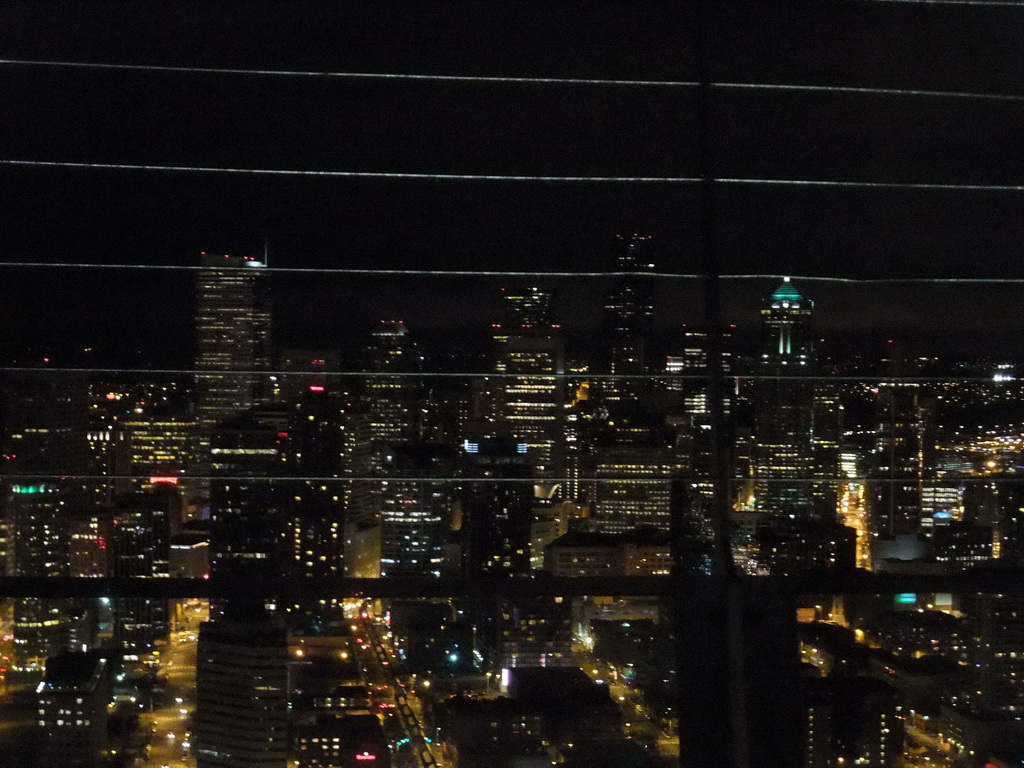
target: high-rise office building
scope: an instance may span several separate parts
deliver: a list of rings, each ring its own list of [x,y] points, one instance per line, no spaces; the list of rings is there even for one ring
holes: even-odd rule
[[[834,385],[819,383],[813,388],[813,427],[812,442],[813,464],[812,474],[821,481],[811,485],[812,502],[816,517],[831,520],[837,515],[840,486],[836,479],[840,476],[840,442],[842,433],[843,409],[838,390]]]
[[[138,478],[132,483],[143,488],[150,486],[149,478],[176,478],[185,474],[187,468],[193,465],[191,450],[193,446],[194,418],[183,412],[142,414],[127,419],[121,423],[128,436],[130,455],[130,474]]]
[[[923,493],[926,484],[935,477],[935,402],[918,382],[882,382],[878,388],[878,429],[870,477],[883,481],[870,484],[869,513],[875,536],[885,539],[905,534],[918,534],[921,526]],[[905,376],[913,373],[900,345],[894,343],[890,362],[893,376]]]
[[[805,767],[822,768],[847,765],[876,766],[880,768],[896,768],[903,764],[904,725],[897,691],[885,683],[871,678],[834,676],[826,678],[804,680],[805,702]]]
[[[70,567],[70,496],[60,483],[10,484],[7,498],[8,526],[13,533],[11,571],[14,576],[55,577],[68,576]],[[36,675],[43,672],[45,659],[70,649],[72,636],[78,619],[75,601],[32,597],[14,600],[14,651],[10,668],[16,674]]]
[[[653,286],[650,278],[633,274],[619,277],[604,297],[602,330],[603,339],[608,346],[607,373],[628,376],[641,376],[647,373],[653,332]],[[631,235],[615,235],[615,270],[622,272],[644,272],[653,269],[650,252],[653,244],[652,236],[635,233]],[[603,398],[607,400],[638,399],[649,387],[649,378],[621,379],[612,378],[604,380],[601,388]]]
[[[211,544],[211,566],[216,572],[242,572],[266,575],[276,572],[278,565],[279,535],[283,495],[289,489],[272,479],[286,474],[290,414],[285,409],[265,406],[221,423],[212,433],[210,448],[212,478],[210,494]]]
[[[110,661],[101,654],[94,653],[66,653],[47,659],[45,675],[36,692],[39,729],[42,736],[36,764],[41,768],[60,765],[70,768],[99,768],[108,764],[105,753],[108,745],[108,706],[111,701],[111,678]]]
[[[423,420],[423,384],[410,374],[422,371],[423,357],[403,320],[385,320],[374,330],[367,354],[367,369],[380,374],[366,377],[364,399],[370,415],[371,424],[372,460],[376,469],[382,465],[384,453],[390,446],[411,443],[420,439]]]
[[[664,446],[639,443],[604,446],[597,449],[594,482],[592,523],[596,530],[609,533],[621,533],[645,526],[655,527],[667,532],[670,519],[672,478],[679,474],[679,465],[672,450]]]
[[[87,435],[87,406],[85,382],[79,379],[53,376],[42,373],[14,373],[5,380],[3,404],[3,438],[6,475],[3,498],[6,529],[10,531],[8,561],[12,575],[36,577],[70,576],[70,551],[71,509],[89,504],[88,496],[102,496],[98,488],[86,487],[72,478],[87,473],[89,462]],[[45,659],[68,649],[78,628],[80,607],[74,600],[33,597],[14,600],[14,652],[10,668],[16,674],[41,674]]]
[[[268,617],[249,607],[236,606],[228,610],[234,615],[201,624],[198,643],[194,732],[195,752],[198,768],[285,768],[289,756],[288,719],[288,651],[284,633]]]
[[[802,381],[801,377],[810,376],[814,369],[814,349],[810,331],[810,323],[813,304],[799,293],[788,278],[767,299],[761,312],[762,320],[761,346],[757,362],[757,372],[761,377],[753,385],[754,419],[753,467],[755,507],[766,523],[781,517],[808,517],[813,511],[810,479],[814,468],[812,447],[814,392],[812,380]]]
[[[531,525],[534,495],[527,445],[510,439],[470,439],[463,442],[465,476],[474,479],[463,484],[462,523],[462,573],[468,576],[484,573],[527,574],[530,570]],[[476,478],[494,478],[492,482]]]
[[[562,467],[562,448],[564,405],[565,401],[563,382],[557,377],[565,372],[564,345],[559,324],[554,323],[554,293],[536,287],[522,289],[503,289],[504,311],[503,323],[492,326],[496,357],[495,371],[504,375],[499,384],[500,394],[496,401],[497,413],[494,420],[506,425],[513,439],[527,444],[536,475],[541,478],[558,476]]]
[[[269,394],[265,371],[270,369],[271,317],[269,302],[269,288],[265,263],[254,258],[203,253],[196,281],[197,301],[195,320],[196,336],[196,431],[194,454],[198,475],[209,475],[209,438],[216,424],[258,403]],[[209,482],[200,482],[195,492],[204,497],[208,494]]]
[[[622,533],[638,527],[655,527],[667,532],[669,527],[673,478],[681,474],[680,460],[672,445],[673,436],[662,415],[628,403],[620,403],[615,409],[597,439],[594,451],[594,479],[591,492],[592,510],[591,524],[598,531],[609,533]]]
[[[110,510],[112,517],[109,529],[108,556],[110,575],[117,577],[140,578],[168,577],[170,537],[177,532],[181,517],[180,500],[175,486],[165,484],[150,491],[119,497]],[[166,599],[144,598],[115,598],[113,602],[114,620],[114,641],[120,647],[135,653],[150,652],[158,641],[166,637],[169,630],[168,603]]]
[[[290,475],[306,479],[288,482],[288,492],[282,494],[280,537],[281,570],[288,575],[314,578],[341,574],[348,484],[335,480],[342,473],[344,458],[344,425],[342,419],[346,403],[319,384],[309,384],[290,405],[292,412],[288,443],[288,462]]]
[[[444,558],[444,545],[450,525],[455,486],[450,480],[456,476],[457,452],[448,446],[421,443],[395,446],[385,454],[384,474],[388,478],[380,482],[381,514],[381,576],[398,575],[439,575]]]

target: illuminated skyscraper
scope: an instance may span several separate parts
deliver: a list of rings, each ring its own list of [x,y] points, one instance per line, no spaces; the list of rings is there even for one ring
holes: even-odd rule
[[[640,375],[647,373],[653,327],[653,287],[649,278],[637,275],[621,276],[604,296],[603,338],[610,346],[608,350],[607,372],[611,374]],[[634,234],[630,235],[616,235],[615,243],[616,272],[643,272],[653,268],[650,253],[653,242],[651,235]],[[640,396],[649,383],[648,379],[606,379],[602,388],[604,398],[610,400],[634,399]]]
[[[163,483],[151,491],[119,497],[113,505],[109,541],[108,559],[111,576],[137,578],[167,577],[169,573],[169,557],[170,537],[177,529],[181,519],[180,500],[175,486]],[[158,640],[166,637],[169,630],[167,599],[115,598],[114,603],[114,640],[120,647],[137,653],[151,650]]]
[[[492,327],[496,350],[496,372],[517,375],[501,378],[497,420],[506,424],[512,438],[527,445],[537,477],[552,477],[558,475],[561,467],[562,425],[565,398],[562,380],[551,376],[565,373],[564,346],[559,325],[553,322],[554,293],[535,287],[519,290],[503,289],[504,307],[504,322]]]
[[[880,383],[878,390],[879,423],[873,459],[872,476],[884,481],[870,484],[869,512],[874,533],[881,538],[918,533],[922,519],[923,492],[927,482],[935,478],[935,402],[918,382],[901,382]],[[900,345],[893,345],[890,362],[893,376],[906,376],[914,373],[906,360]]]
[[[290,474],[307,480],[289,482],[292,490],[283,495],[281,529],[281,568],[287,575],[314,578],[341,574],[344,527],[348,484],[330,481],[340,475],[343,467],[343,443],[344,429],[342,421],[344,402],[320,384],[310,384],[291,406],[292,415],[288,441]]]
[[[812,382],[799,380],[813,372],[814,354],[810,325],[813,303],[802,296],[787,277],[765,303],[762,313],[762,340],[756,373],[763,377],[754,382],[754,441],[753,454],[754,488],[756,508],[768,523],[780,517],[801,518],[812,514],[811,476],[814,464],[812,450],[814,391]]]
[[[10,531],[8,561],[13,576],[58,577],[70,575],[70,509],[87,503],[84,485],[70,478],[88,472],[88,455],[85,382],[43,374],[11,374],[4,386],[3,413],[5,473],[12,476],[3,483],[6,527]],[[16,599],[14,606],[14,655],[11,666],[15,673],[40,673],[45,658],[69,649],[77,627],[79,610],[74,600],[43,598]]]
[[[370,346],[367,351],[368,369],[381,374],[367,377],[365,385],[365,401],[369,411],[373,466],[378,469],[382,466],[384,453],[389,446],[414,442],[421,437],[423,397],[421,381],[407,375],[422,371],[422,357],[403,320],[382,320],[380,326],[373,332]]]
[[[258,403],[265,395],[266,383],[258,372],[270,369],[271,321],[267,275],[264,262],[248,257],[203,254],[196,281],[197,303],[195,320],[196,332],[196,381],[197,427],[195,456],[199,475],[209,475],[209,438],[216,424]],[[200,496],[207,496],[209,482],[201,482],[197,490]]]
[[[681,473],[681,467],[675,451],[671,447],[672,435],[660,414],[634,407],[628,410],[624,402],[598,437],[595,452],[595,479],[591,496],[593,501],[592,524],[599,532],[622,533],[640,527],[654,527],[668,532],[671,511],[672,479]]]
[[[396,445],[385,454],[385,474],[389,479],[380,483],[381,505],[381,575],[440,575],[446,534],[450,524],[454,485],[450,480],[455,476],[457,464],[456,452],[447,446],[432,444]],[[435,482],[421,478],[438,478]]]

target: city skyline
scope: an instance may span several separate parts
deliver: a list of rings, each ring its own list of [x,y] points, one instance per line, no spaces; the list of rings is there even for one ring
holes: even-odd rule
[[[789,0],[783,3],[500,3],[253,3],[240,10],[189,0],[166,7],[18,1],[0,11],[0,201],[0,587],[0,748],[3,768],[354,768],[496,768],[718,768],[988,768],[1024,764],[1024,612],[1019,583],[1024,561],[1024,272],[1022,264],[1024,4],[1006,0]]]

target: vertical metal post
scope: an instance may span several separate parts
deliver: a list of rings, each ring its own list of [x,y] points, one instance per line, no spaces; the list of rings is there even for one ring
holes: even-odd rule
[[[682,594],[679,583],[675,590],[675,621],[677,652],[678,709],[681,721],[680,762],[686,768],[699,768],[725,763],[736,768],[749,768],[746,703],[743,597],[731,554],[730,533],[730,442],[726,425],[720,268],[715,238],[714,205],[715,185],[709,143],[711,85],[707,73],[705,43],[707,20],[703,0],[692,0],[690,17],[693,57],[698,83],[697,134],[700,186],[699,239],[704,285],[708,388],[711,433],[713,572],[706,587],[693,594]],[[674,571],[681,576],[682,563],[676,562]]]

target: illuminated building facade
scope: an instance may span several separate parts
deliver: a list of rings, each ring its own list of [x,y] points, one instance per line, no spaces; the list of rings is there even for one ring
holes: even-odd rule
[[[280,531],[280,554],[282,571],[291,576],[312,578],[343,574],[342,563],[347,483],[331,481],[341,474],[343,463],[343,409],[345,405],[340,398],[326,391],[323,385],[309,384],[293,403],[288,439],[288,463],[291,475],[308,479],[288,483],[288,491],[282,494],[282,517]]]
[[[108,745],[108,705],[111,699],[111,672],[108,659],[94,653],[66,653],[47,659],[45,675],[36,692],[39,728],[41,735],[37,766],[66,766],[70,768],[100,768],[107,765],[105,751]]]
[[[422,371],[423,358],[403,320],[385,320],[374,330],[368,352],[368,369],[376,373],[397,375],[375,375],[366,377],[364,397],[370,416],[370,435],[372,443],[372,460],[374,468],[378,470],[382,467],[384,454],[390,446],[415,442],[421,437],[423,418],[423,390],[421,382],[413,376],[403,375]]]
[[[670,539],[667,532],[653,529],[641,529],[622,534],[613,534],[582,532],[571,532],[555,540],[545,548],[544,569],[556,577],[635,576],[669,575],[671,567]]]
[[[108,553],[110,575],[115,577],[144,578],[168,577],[169,573],[170,539],[180,524],[180,500],[175,487],[166,484],[151,491],[120,497],[113,504]],[[117,598],[113,601],[114,619],[114,641],[120,647],[137,653],[151,651],[159,639],[166,638],[168,631],[168,601],[160,599]]]
[[[668,530],[671,510],[672,478],[682,473],[679,457],[674,447],[672,430],[666,425],[663,415],[629,403],[612,403],[612,413],[595,439],[594,458],[594,480],[591,485],[592,514],[590,522],[595,530],[608,533],[620,533],[642,526]]]
[[[434,444],[397,445],[386,453],[384,469],[387,479],[380,482],[381,506],[381,576],[398,575],[439,575],[444,561],[444,545],[451,520],[455,486],[450,480],[456,476],[458,460],[456,451],[447,446]]]
[[[14,373],[5,380],[2,419],[6,478],[3,488],[4,516],[8,532],[8,566],[12,576],[57,577],[70,576],[70,548],[71,510],[85,503],[86,489],[80,482],[76,484],[70,477],[86,473],[89,466],[87,434],[87,390],[82,379],[51,376],[41,373]],[[32,597],[14,600],[14,651],[10,667],[15,674],[41,674],[45,659],[70,648],[73,640],[81,640],[80,607],[74,600]]]
[[[495,370],[501,374],[513,374],[500,379],[500,393],[496,405],[498,410],[493,420],[506,424],[514,440],[527,444],[536,475],[541,478],[559,476],[562,463],[562,424],[565,399],[561,380],[551,376],[565,374],[564,345],[559,325],[554,322],[554,294],[537,286],[521,289],[503,289],[504,321],[492,327],[496,355]]]
[[[9,529],[17,533],[12,539],[11,576],[60,577],[70,575],[70,496],[60,485],[55,483],[11,484],[7,504]],[[46,658],[70,649],[78,618],[76,602],[66,599],[49,599],[34,597],[14,600],[14,651],[11,666],[15,673],[42,674]]]
[[[258,403],[267,396],[267,381],[258,372],[270,369],[271,317],[269,302],[269,286],[264,262],[248,257],[203,254],[196,280],[197,305],[195,318],[196,338],[196,440],[195,457],[200,475],[207,475],[209,466],[208,453],[210,435],[218,423]],[[208,483],[200,482],[200,496],[206,496]]]
[[[814,391],[812,382],[799,379],[813,373],[814,353],[810,324],[813,304],[799,293],[787,277],[767,300],[762,311],[762,336],[757,372],[761,377],[753,385],[754,423],[753,467],[755,507],[767,523],[781,516],[806,517],[812,513],[811,485],[807,482],[814,468],[812,447]]]
[[[596,480],[593,484],[593,510],[591,521],[596,530],[608,533],[621,533],[643,526],[651,526],[667,532],[669,526],[673,477],[679,474],[679,467],[674,452],[669,448],[647,445],[617,445],[597,449],[596,462]]]
[[[925,485],[935,477],[935,401],[917,382],[882,383],[878,386],[878,417],[879,423],[870,476],[882,481],[872,484],[869,510],[875,534],[882,539],[921,532],[922,494]],[[905,376],[913,373],[899,345],[893,344],[890,363],[893,376]]]
[[[295,733],[296,755],[296,765],[300,768],[334,768],[366,765],[375,768],[388,768],[392,765],[390,745],[377,716],[370,714],[352,714],[344,716],[329,714],[320,714],[309,723],[298,726]]]
[[[70,576],[91,578],[107,576],[109,572],[109,562],[112,518],[108,507],[90,507],[71,509],[69,522]]]
[[[517,667],[575,666],[572,645],[573,641],[571,603],[559,597],[544,597],[504,604],[500,606],[498,667],[502,669]]]
[[[815,516],[828,520],[835,519],[839,497],[839,486],[836,480],[840,471],[840,444],[843,420],[843,407],[836,387],[825,383],[819,383],[814,386],[812,422],[813,426],[811,445],[813,460],[812,476],[821,480],[811,485],[812,502]]]
[[[183,413],[179,415],[165,415],[139,416],[125,420],[122,425],[128,435],[130,455],[130,473],[146,479],[135,481],[143,488],[149,485],[148,478],[155,476],[165,477],[183,475],[192,462],[190,437],[193,431],[193,419]]]

